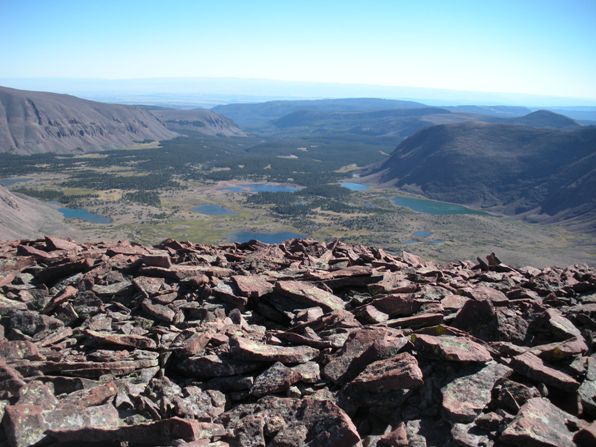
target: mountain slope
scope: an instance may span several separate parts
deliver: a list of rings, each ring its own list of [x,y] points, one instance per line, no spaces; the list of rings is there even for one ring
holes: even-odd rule
[[[523,116],[514,118],[507,120],[508,123],[513,124],[538,128],[569,129],[574,129],[579,127],[579,124],[572,119],[566,116],[546,110],[539,110]]]
[[[159,119],[147,111],[136,107],[95,102],[81,99],[73,96],[42,92],[32,92],[0,87],[0,152],[8,152],[16,154],[30,154],[47,152],[64,153],[85,152],[112,149],[122,149],[141,141],[173,138],[176,134],[165,127]]]
[[[417,133],[400,144],[389,159],[379,168],[379,175],[382,181],[413,189],[435,199],[498,209],[508,214],[521,214],[531,220],[560,221],[564,220],[587,226],[592,230],[596,230],[596,201],[594,194],[596,187],[596,127],[582,127],[573,131],[563,131],[552,129],[539,129],[515,125],[476,123],[471,122],[461,124],[433,126]]]
[[[243,129],[254,130],[260,130],[269,126],[274,121],[294,112],[305,111],[323,113],[346,112],[364,112],[384,110],[407,109],[426,107],[425,105],[417,102],[369,98],[349,98],[343,99],[301,100],[273,101],[260,103],[231,104],[214,107],[214,111],[231,119]]]
[[[68,230],[60,213],[46,204],[32,198],[15,194],[0,186],[0,240],[6,240],[22,238],[33,238],[45,233],[46,234],[61,232]]]
[[[217,113],[204,109],[175,109],[159,107],[152,107],[147,109],[164,123],[168,129],[177,132],[194,131],[205,135],[216,136],[224,136],[228,137],[233,136],[246,136],[245,132],[238,128],[232,120]]]

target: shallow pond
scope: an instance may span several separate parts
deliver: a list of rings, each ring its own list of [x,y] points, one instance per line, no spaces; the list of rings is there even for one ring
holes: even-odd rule
[[[304,235],[292,232],[285,231],[279,232],[263,232],[243,231],[239,231],[228,236],[229,240],[240,243],[247,242],[254,239],[269,244],[278,244],[288,239],[297,238],[303,238]]]
[[[295,192],[303,188],[295,185],[283,184],[259,183],[246,183],[233,186],[223,188],[224,191],[235,192],[250,192],[254,193],[263,192]]]
[[[214,204],[202,204],[192,208],[192,211],[203,214],[212,215],[228,215],[235,214],[234,211],[220,205]]]
[[[341,186],[351,191],[365,191],[369,189],[369,186],[365,184],[352,182],[341,182],[340,185]]]
[[[102,224],[107,224],[112,223],[112,219],[109,217],[96,214],[90,212],[84,209],[78,208],[66,208],[62,207],[58,209],[63,215],[66,219],[77,219],[93,223]]]
[[[32,180],[32,178],[22,177],[14,177],[12,178],[8,178],[0,179],[0,185],[3,186],[10,186],[14,184],[28,182]]]
[[[399,196],[395,196],[390,200],[396,205],[406,207],[414,211],[424,213],[436,215],[476,214],[481,215],[486,215],[487,213],[465,207],[464,206],[451,203],[425,199],[421,199]]]

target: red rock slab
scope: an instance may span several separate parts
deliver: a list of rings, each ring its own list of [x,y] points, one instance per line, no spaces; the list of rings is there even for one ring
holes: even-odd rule
[[[443,314],[430,312],[431,313],[425,313],[417,314],[412,316],[389,320],[383,323],[390,327],[399,328],[412,328],[414,329],[437,325],[443,322]]]
[[[148,252],[144,247],[136,245],[124,244],[120,244],[116,245],[113,245],[107,248],[106,253],[109,257],[113,257],[117,255],[126,255],[130,256],[147,254]]]
[[[558,309],[550,308],[546,310],[546,316],[548,323],[553,331],[559,339],[559,340],[563,340],[572,337],[581,337],[581,333],[570,320],[568,320]]]
[[[0,276],[0,288],[12,283],[15,277],[15,273],[13,272],[11,272],[3,276]]]
[[[405,425],[402,421],[397,427],[388,433],[386,433],[378,440],[377,445],[379,447],[410,447],[410,444],[408,440],[408,436]]]
[[[384,338],[388,334],[389,330],[385,328],[364,328],[352,331],[341,350],[333,355],[323,369],[323,375],[329,380],[338,383],[350,380],[365,368],[367,364],[378,359],[373,351],[373,345],[378,341]]]
[[[147,298],[149,298],[159,293],[165,285],[165,280],[162,278],[158,278],[142,276],[138,276],[140,277],[133,278],[132,281],[136,288]]]
[[[307,346],[291,347],[280,346],[265,344],[242,338],[232,338],[230,341],[231,351],[232,355],[239,359],[251,361],[278,362],[293,364],[304,363],[315,358],[319,355],[319,350]]]
[[[42,312],[48,314],[52,312],[63,304],[76,296],[78,292],[78,289],[74,287],[69,285],[61,292],[52,298],[45,307]]]
[[[493,288],[485,286],[475,286],[477,287],[463,289],[464,294],[469,297],[478,301],[489,301],[493,303],[498,303],[507,302],[508,300],[507,296],[503,293]]]
[[[56,250],[75,251],[81,251],[82,247],[74,242],[59,238],[51,236],[46,236],[45,239],[47,248],[52,251]]]
[[[270,394],[278,393],[287,390],[294,384],[301,380],[301,374],[293,369],[286,366],[278,362],[256,377],[250,392],[254,397],[261,397]]]
[[[141,307],[146,315],[160,322],[169,324],[172,323],[175,317],[175,313],[173,310],[166,306],[159,304],[152,303],[149,299],[144,299],[141,304]]]
[[[30,404],[18,404],[7,407],[4,424],[5,433],[12,447],[29,447],[49,440],[56,433],[60,433],[84,430],[109,430],[118,427],[120,420],[116,408],[110,404],[87,408],[82,408],[70,406],[63,406],[47,410],[38,405]]]
[[[423,384],[423,375],[418,365],[416,358],[408,353],[402,353],[388,359],[380,360],[371,363],[347,386],[361,391],[380,392],[417,388]]]
[[[392,317],[395,316],[409,316],[417,312],[421,308],[421,304],[412,294],[393,294],[372,300],[370,304],[380,311]]]
[[[165,268],[169,268],[173,265],[170,257],[167,253],[165,254],[152,254],[142,255],[140,259],[143,264],[149,266],[153,266]]]
[[[281,295],[290,299],[296,303],[299,307],[314,307],[318,306],[327,311],[343,310],[345,305],[342,299],[334,295],[307,282],[295,281],[278,281],[274,287],[274,293]]]
[[[442,405],[450,420],[456,422],[464,423],[473,421],[491,401],[493,387],[498,380],[507,377],[512,374],[512,370],[506,366],[494,362],[490,362],[477,371],[457,378],[448,383],[441,389],[442,395]]]
[[[434,336],[423,334],[416,334],[411,337],[413,342],[422,355],[426,355],[444,360],[460,362],[487,362],[492,360],[490,353],[484,346],[465,337],[455,336]]]
[[[588,351],[588,347],[581,335],[561,342],[557,342],[536,346],[531,348],[530,352],[538,356],[544,360],[554,362],[584,354]]]
[[[402,272],[386,272],[381,280],[373,284],[368,285],[368,289],[372,295],[395,293],[413,293],[419,289],[419,285],[408,280],[406,274]]]
[[[231,278],[241,295],[250,298],[257,298],[269,293],[273,290],[273,285],[263,277],[259,275],[233,275]]]
[[[224,431],[222,425],[175,417],[132,425],[125,425],[111,429],[83,428],[75,430],[51,430],[47,433],[53,438],[60,442],[80,443],[85,442],[127,442],[136,445],[159,446],[170,445],[177,440],[183,440],[187,442],[191,442],[203,439],[209,439],[223,435]]]
[[[23,360],[23,359],[36,360],[42,360],[44,357],[40,355],[38,348],[34,343],[24,340],[14,340],[12,341],[0,341],[0,357],[10,361]]]
[[[441,304],[444,309],[451,311],[456,311],[462,308],[465,304],[470,298],[460,295],[451,294],[447,296],[441,300]]]
[[[55,259],[59,257],[59,255],[55,253],[50,253],[36,248],[32,246],[26,245],[19,245],[17,248],[17,254],[21,256],[32,256],[35,258],[43,260],[51,260]]]
[[[570,429],[568,424],[571,423],[577,426],[581,425],[578,419],[555,406],[548,400],[544,398],[532,398],[522,406],[517,415],[500,436],[499,440],[508,445],[518,446],[569,447],[576,447],[573,438],[574,434]]]
[[[578,389],[580,385],[575,379],[563,372],[545,365],[541,358],[529,352],[525,352],[512,358],[510,365],[516,372],[529,378],[546,384],[565,391],[574,391]]]
[[[133,349],[141,349],[152,350],[157,348],[157,345],[155,341],[146,337],[138,335],[124,335],[108,333],[104,333],[91,330],[85,330],[84,333],[88,341],[94,344],[102,346],[103,345],[108,345]]]

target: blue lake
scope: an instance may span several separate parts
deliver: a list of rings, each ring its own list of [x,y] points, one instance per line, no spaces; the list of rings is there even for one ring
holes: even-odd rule
[[[220,205],[214,204],[202,204],[192,208],[192,211],[203,214],[212,215],[228,215],[235,214],[235,212],[227,208]]]
[[[414,211],[424,213],[436,215],[445,215],[468,214],[487,215],[487,213],[465,207],[461,205],[425,199],[420,199],[400,196],[396,196],[390,200],[396,205],[406,207]]]
[[[340,185],[341,186],[352,191],[364,191],[368,190],[369,186],[365,184],[352,182],[341,182]]]
[[[93,223],[102,224],[108,224],[112,222],[112,220],[110,217],[98,215],[90,212],[84,209],[78,208],[57,208],[63,215],[67,219],[78,219],[89,222]]]
[[[8,178],[0,179],[0,185],[3,186],[9,186],[18,183],[28,182],[32,180],[32,178],[22,177],[15,177],[13,178]]]
[[[256,193],[261,192],[289,192],[293,193],[303,188],[302,187],[293,185],[276,184],[266,183],[248,183],[244,184],[241,184],[234,186],[223,188],[224,191],[235,192],[252,192]]]
[[[297,238],[302,238],[305,236],[300,234],[286,231],[280,232],[275,232],[271,233],[265,232],[239,231],[228,236],[228,240],[229,239],[235,242],[243,243],[254,239],[265,243],[272,244],[277,244],[282,242],[288,239]]]

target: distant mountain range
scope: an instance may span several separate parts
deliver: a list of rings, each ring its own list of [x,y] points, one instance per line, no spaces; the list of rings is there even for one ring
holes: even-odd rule
[[[531,221],[564,222],[596,232],[596,126],[580,127],[564,117],[548,112],[536,112],[506,123],[471,122],[434,126],[423,129],[399,144],[389,159],[378,168],[375,174],[381,182],[420,193],[434,199],[477,206],[523,217]]]
[[[22,155],[48,152],[61,153],[70,153],[99,151],[113,149],[125,149],[138,143],[175,138],[177,134],[172,128],[179,130],[186,126],[200,133],[208,135],[240,135],[244,133],[227,119],[207,110],[182,111],[162,109],[152,110],[142,107],[128,106],[90,101],[71,96],[52,93],[25,91],[0,87],[0,153],[4,152]]]

